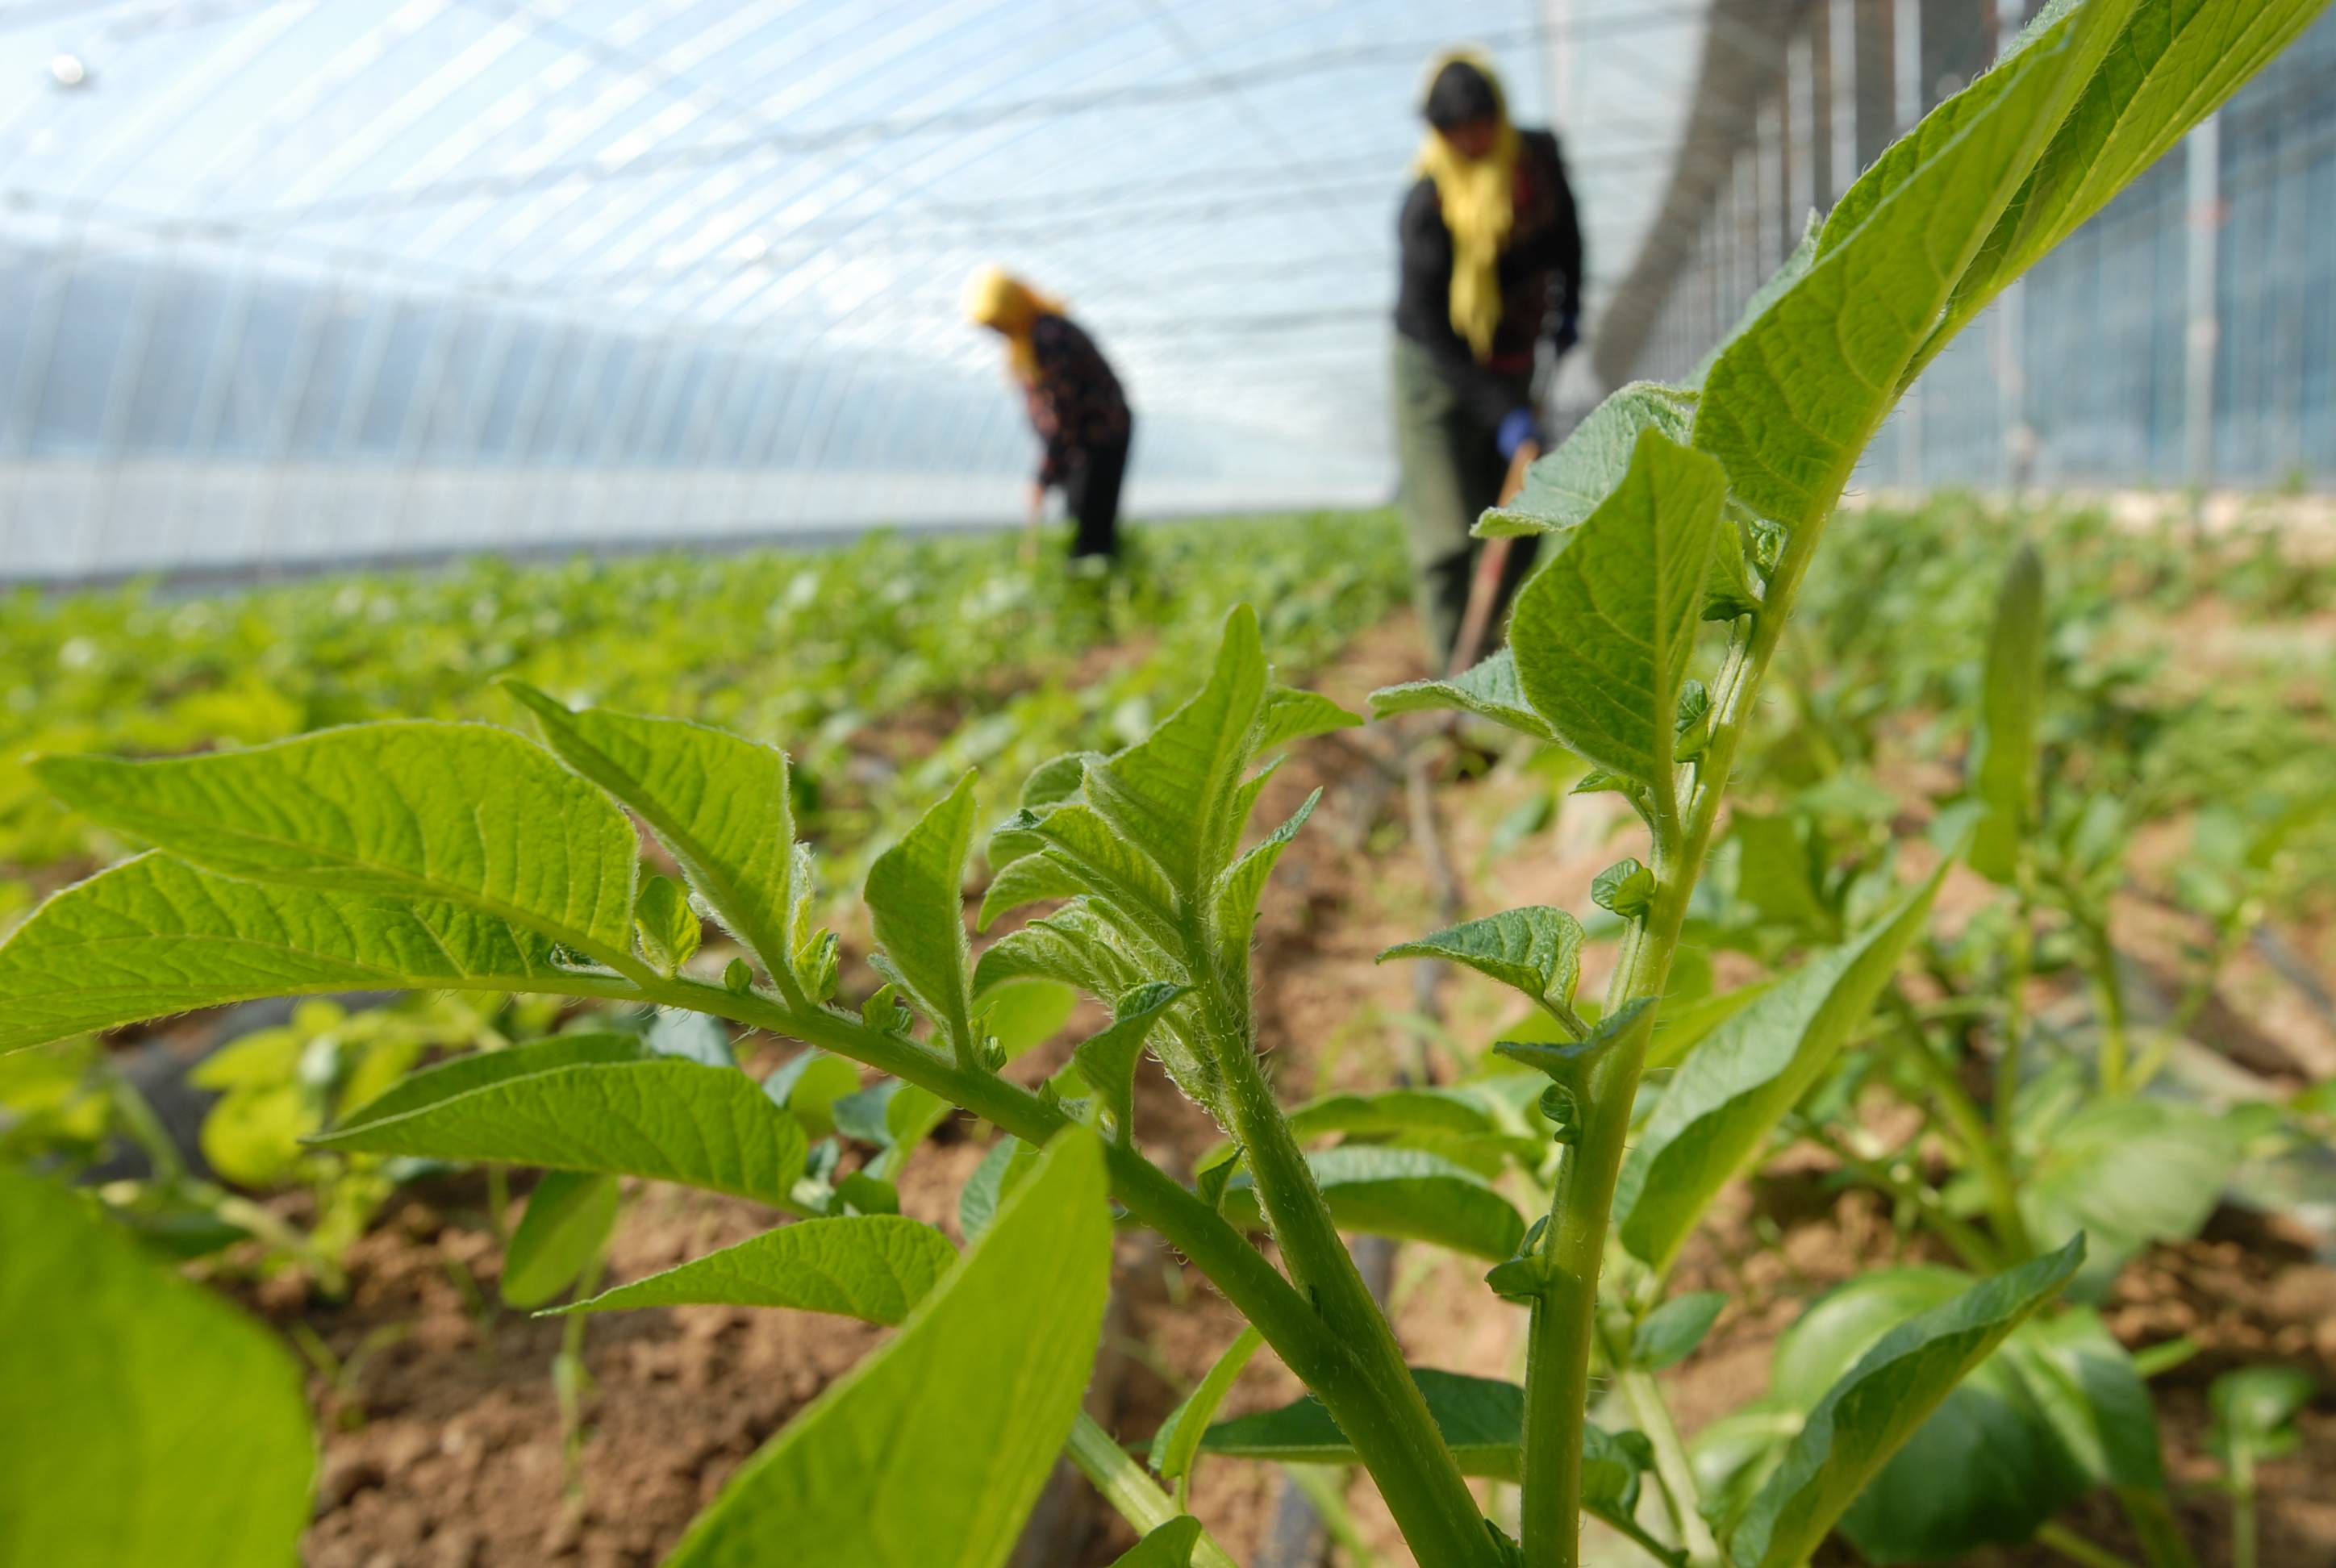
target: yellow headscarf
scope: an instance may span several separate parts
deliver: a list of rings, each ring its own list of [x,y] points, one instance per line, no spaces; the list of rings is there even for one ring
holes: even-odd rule
[[[1043,295],[999,268],[993,266],[980,268],[968,282],[965,298],[965,312],[972,323],[997,329],[1007,337],[1009,362],[1017,378],[1027,384],[1036,381],[1037,368],[1030,332],[1040,315],[1062,315],[1064,307],[1060,300]]]
[[[1440,56],[1429,66],[1429,83],[1448,63],[1463,62],[1483,73],[1494,91],[1497,130],[1491,154],[1472,161],[1456,152],[1439,131],[1431,129],[1414,164],[1414,174],[1432,180],[1453,245],[1454,259],[1449,297],[1449,317],[1454,329],[1469,343],[1479,362],[1487,358],[1504,311],[1496,263],[1513,228],[1514,180],[1521,139],[1506,115],[1504,96],[1489,61],[1474,51],[1459,50]]]

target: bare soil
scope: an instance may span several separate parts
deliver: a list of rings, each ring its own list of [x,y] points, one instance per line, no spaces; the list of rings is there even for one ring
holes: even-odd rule
[[[301,1320],[340,1358],[357,1358],[339,1388],[311,1379],[325,1439],[322,1486],[305,1554],[314,1568],[473,1568],[492,1564],[654,1563],[747,1455],[881,1339],[881,1330],[809,1314],[685,1307],[590,1319],[585,1430],[571,1478],[550,1375],[561,1325],[492,1308],[500,1261],[475,1181],[409,1191],[351,1256],[346,1299],[324,1300],[297,1274],[255,1288],[252,1304],[282,1325]],[[1299,837],[1269,895],[1259,959],[1262,1042],[1286,1098],[1383,1083],[1411,1057],[1409,973],[1372,962],[1381,947],[1422,930],[1432,903],[1416,858],[1383,823],[1342,821],[1340,800],[1368,770],[1349,748],[1309,746],[1270,789],[1260,821],[1277,822],[1319,783],[1335,790],[1316,829]],[[2206,1568],[2227,1563],[2228,1505],[2205,1487],[2206,1386],[2230,1367],[2272,1359],[2302,1366],[2336,1391],[2336,1271],[2315,1260],[2310,1234],[2227,1210],[2197,1242],[2156,1249],[2127,1269],[2107,1311],[2114,1330],[2136,1348],[2188,1334],[2202,1351],[2157,1382],[2167,1463],[2185,1492],[2179,1512]],[[1681,1286],[1725,1290],[1731,1302],[1704,1346],[1665,1378],[1688,1431],[1765,1391],[1774,1340],[1815,1295],[1858,1272],[1898,1261],[1901,1242],[1870,1199],[1830,1189],[1821,1160],[1804,1154],[1732,1190],[1679,1269]],[[1241,1328],[1230,1308],[1166,1250],[1138,1241],[1122,1249],[1117,1388],[1105,1424],[1131,1444],[1147,1436]],[[1631,847],[1599,796],[1577,799],[1528,855],[1491,853],[1491,827],[1525,786],[1500,776],[1442,791],[1443,819],[1475,908],[1576,901],[1590,876]],[[1494,1377],[1518,1374],[1522,1316],[1482,1289],[1479,1266],[1414,1247],[1399,1255],[1393,1299],[1398,1328],[1418,1362]],[[2302,1451],[2263,1470],[2263,1563],[2288,1568],[2336,1566],[2336,1398],[2326,1395],[2304,1416]],[[612,1251],[610,1279],[629,1280],[752,1235],[778,1216],[744,1202],[649,1184],[633,1194]],[[1199,1472],[1193,1505],[1226,1548],[1246,1560],[1270,1515],[1276,1476],[1261,1466],[1217,1461]],[[910,1165],[902,1207],[956,1235],[955,1195],[990,1134],[960,1118]],[[1149,1064],[1139,1082],[1138,1129],[1153,1154],[1181,1174],[1219,1135]],[[1343,699],[1415,672],[1416,631],[1401,617],[1360,641],[1317,682]],[[1487,988],[1451,982],[1443,992],[1454,1036],[1475,1048],[1509,1016]],[[1273,1406],[1299,1392],[1286,1369],[1261,1355],[1232,1392],[1229,1412]],[[2067,1522],[2115,1551],[2136,1551],[2113,1503],[2098,1497]],[[1356,1516],[1388,1563],[1409,1562],[1365,1483],[1348,1488]],[[1106,1514],[1068,1563],[1107,1564],[1134,1534]],[[2033,1547],[1971,1560],[2004,1568],[2061,1561]],[[1060,1042],[1015,1065],[1017,1076],[1051,1071],[1067,1049]],[[1388,817],[1402,821],[1401,790],[1383,800]]]

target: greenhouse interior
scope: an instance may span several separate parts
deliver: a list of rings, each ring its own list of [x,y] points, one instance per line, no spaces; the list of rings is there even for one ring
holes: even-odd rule
[[[2319,0],[0,0],[0,1565],[1086,1568],[2336,1568],[2336,16]]]

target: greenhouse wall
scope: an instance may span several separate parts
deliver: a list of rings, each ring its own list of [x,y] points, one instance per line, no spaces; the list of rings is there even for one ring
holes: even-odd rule
[[[2224,109],[2040,264],[1929,369],[1861,471],[1867,485],[2311,487],[2336,486],[2336,14],[2322,19]],[[1994,45],[1981,5],[1952,7],[1965,22],[1960,33],[1936,25],[1943,11],[1861,1],[1809,6],[1801,34],[1751,66],[1729,57],[1719,70],[1759,80],[1738,120],[1744,136],[1716,173],[1682,200],[1693,235],[1668,265],[1644,258],[1628,290],[1661,297],[1658,320],[1628,361],[1601,363],[1610,379],[1687,376],[1733,321],[1751,289],[1798,237],[1790,190],[1828,182],[1830,113],[1847,102],[1871,121],[1877,99],[1853,85],[1845,99],[1827,74],[1828,38],[1855,28],[1861,64],[1896,71],[1901,96],[1889,112],[1908,122],[1984,63]],[[1906,34],[1893,32],[1910,10],[1924,17],[1920,58],[1896,54]]]

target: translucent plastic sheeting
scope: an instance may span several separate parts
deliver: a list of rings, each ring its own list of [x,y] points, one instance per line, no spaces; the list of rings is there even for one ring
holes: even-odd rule
[[[1555,102],[1583,196],[1592,264],[1628,254],[1672,153],[1701,5],[1611,0],[1488,3],[884,0],[0,0],[0,576],[41,578],[841,528],[995,521],[1019,511],[1033,446],[990,340],[958,317],[965,275],[997,260],[1063,295],[1130,383],[1141,425],[1131,504],[1153,512],[1377,501],[1391,487],[1384,382],[1395,211],[1418,132],[1415,102],[1432,52],[1474,41],[1500,63],[1520,121],[1543,122]]]

